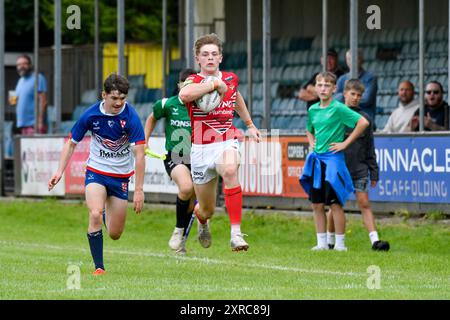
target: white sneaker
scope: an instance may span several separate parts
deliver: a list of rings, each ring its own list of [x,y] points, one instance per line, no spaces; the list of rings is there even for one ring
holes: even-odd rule
[[[232,233],[230,243],[232,251],[239,251],[243,250],[247,251],[249,247],[248,243],[243,239],[244,234],[240,233]]]
[[[212,240],[211,238],[211,234],[209,228],[209,221],[208,219],[206,224],[201,224],[198,220],[198,239],[200,243],[203,248],[209,248],[211,245]]]
[[[178,255],[185,255],[186,253],[186,239],[183,235],[182,241],[179,248],[174,252]]]
[[[334,250],[339,251],[347,251],[347,247],[343,246],[345,247],[336,246],[335,245]]]
[[[170,248],[174,250],[178,250],[182,244],[183,240],[183,236],[184,228],[178,228],[176,227],[173,232],[168,244],[169,244]]]
[[[310,250],[315,251],[329,250],[330,249],[326,246],[321,246],[317,245],[315,246]]]

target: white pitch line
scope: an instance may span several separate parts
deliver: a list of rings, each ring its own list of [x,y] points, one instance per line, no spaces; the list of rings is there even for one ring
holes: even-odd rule
[[[326,270],[298,268],[279,265],[257,264],[249,264],[232,262],[233,266],[254,268],[257,269],[267,269],[271,270],[304,273],[332,275],[347,276],[367,276],[367,273],[343,272]],[[219,260],[206,257],[203,258],[197,257],[177,256],[172,254],[149,252],[135,251],[129,251],[105,249],[104,252],[112,254],[117,254],[138,256],[162,258],[171,258],[177,260],[183,260],[199,262],[208,264],[225,265],[230,266],[230,261]],[[0,239],[0,244],[11,246],[18,246],[26,248],[36,248],[52,250],[65,251],[69,250],[76,251],[86,252],[89,250],[81,248],[65,247],[47,244],[40,244],[21,242],[15,242],[1,241]]]

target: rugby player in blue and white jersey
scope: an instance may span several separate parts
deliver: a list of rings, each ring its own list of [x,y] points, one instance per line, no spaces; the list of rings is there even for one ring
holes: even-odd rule
[[[136,186],[133,200],[135,213],[141,213],[144,201],[143,185],[145,166],[145,137],[143,128],[138,115],[132,106],[126,102],[129,86],[128,79],[116,74],[111,74],[104,82],[103,100],[94,104],[84,112],[71,130],[70,138],[65,145],[62,151],[58,169],[48,182],[48,189],[51,190],[60,180],[77,144],[81,141],[88,130],[92,133],[89,157],[87,161],[85,184],[85,191],[86,201],[89,212],[88,240],[95,267],[94,275],[100,275],[105,273],[103,258],[102,216],[105,209],[105,223],[109,236],[114,240],[119,239],[124,229],[126,217],[128,200],[128,188],[129,178],[136,173],[135,182]]]

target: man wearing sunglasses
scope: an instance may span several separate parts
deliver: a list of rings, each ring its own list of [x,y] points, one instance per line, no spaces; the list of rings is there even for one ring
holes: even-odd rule
[[[425,93],[424,120],[424,131],[449,131],[449,107],[448,103],[443,100],[443,95],[444,93],[442,85],[437,81],[430,81],[426,86]],[[412,131],[419,131],[419,110],[417,110],[414,116],[411,121],[411,127]]]

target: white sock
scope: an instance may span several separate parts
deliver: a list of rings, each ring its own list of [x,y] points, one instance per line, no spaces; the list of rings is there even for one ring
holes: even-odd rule
[[[327,232],[327,243],[333,245],[335,244],[335,233],[333,232]]]
[[[235,224],[231,225],[231,234],[237,234],[241,233],[240,224]]]
[[[325,233],[318,233],[316,234],[317,236],[317,245],[320,247],[327,247],[327,234]]]
[[[335,235],[336,239],[336,243],[335,247],[337,247],[341,248],[345,247],[345,234],[339,235],[341,234],[337,234]]]
[[[369,233],[369,237],[372,244],[377,241],[379,241],[379,239],[377,231],[373,231]]]

